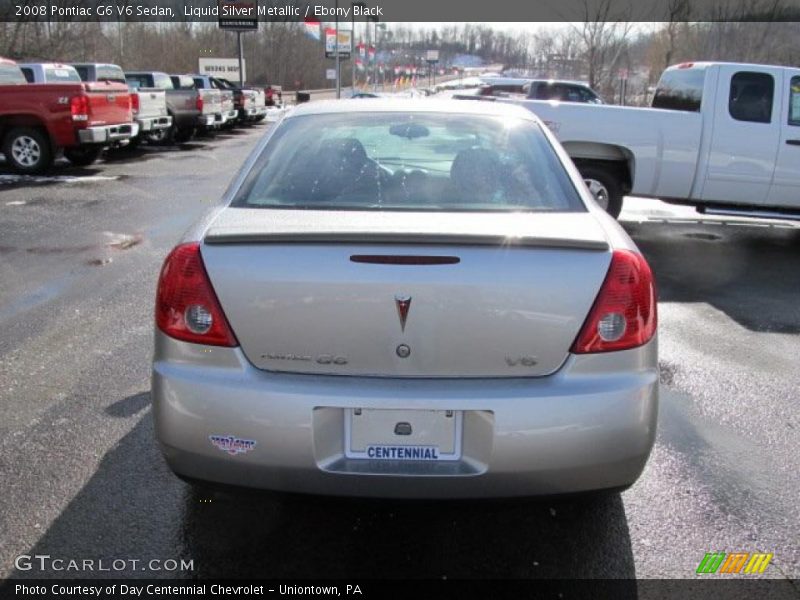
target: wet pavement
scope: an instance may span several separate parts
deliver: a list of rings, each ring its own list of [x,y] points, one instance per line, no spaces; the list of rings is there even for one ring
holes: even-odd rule
[[[77,576],[81,573],[14,569],[19,554],[43,554],[66,559],[137,559],[119,572],[82,574],[166,577],[642,577],[692,577],[706,551],[773,552],[774,558],[765,576],[795,578],[799,576],[800,460],[800,229],[785,224],[699,218],[693,211],[644,200],[626,200],[623,224],[653,264],[659,288],[662,391],[658,441],[644,475],[631,490],[591,501],[581,499],[487,502],[410,502],[349,500],[256,493],[196,492],[170,474],[154,445],[148,381],[152,339],[152,304],[160,262],[191,222],[218,198],[265,126],[189,143],[182,149],[147,148],[116,153],[90,168],[76,169],[60,163],[52,178],[18,179],[0,165],[0,466],[0,576]],[[153,559],[192,560],[192,570],[174,572],[141,565]]]

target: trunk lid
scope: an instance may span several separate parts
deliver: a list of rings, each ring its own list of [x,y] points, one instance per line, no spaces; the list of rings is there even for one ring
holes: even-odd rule
[[[552,374],[563,364],[604,280],[612,256],[601,226],[590,214],[504,214],[344,213],[299,210],[227,209],[213,222],[204,239],[202,255],[215,291],[246,356],[259,369],[302,373],[402,377],[526,377]]]

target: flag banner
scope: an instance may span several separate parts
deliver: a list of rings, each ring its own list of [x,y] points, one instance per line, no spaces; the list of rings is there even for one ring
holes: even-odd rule
[[[307,18],[304,23],[305,33],[307,36],[317,41],[321,41],[321,23],[315,19],[311,18]]]

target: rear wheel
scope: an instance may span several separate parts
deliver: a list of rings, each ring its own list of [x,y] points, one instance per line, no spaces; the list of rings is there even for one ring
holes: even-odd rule
[[[6,136],[3,143],[3,152],[10,167],[17,172],[27,174],[36,174],[44,172],[53,164],[53,154],[48,137],[44,132],[33,128],[14,128]]]
[[[609,169],[592,165],[580,167],[580,171],[585,183],[599,205],[614,218],[618,217],[621,211],[623,199],[622,185],[615,173]]]
[[[73,165],[80,166],[88,166],[94,163],[100,155],[102,151],[102,147],[94,146],[81,146],[77,147],[65,148],[64,155]]]
[[[173,139],[175,143],[184,143],[188,141],[193,137],[194,133],[194,129],[186,129],[182,130],[177,130],[174,134]]]
[[[169,127],[162,129],[155,130],[147,133],[147,140],[152,143],[157,144],[167,144],[171,143],[175,132],[175,127],[172,125]]]

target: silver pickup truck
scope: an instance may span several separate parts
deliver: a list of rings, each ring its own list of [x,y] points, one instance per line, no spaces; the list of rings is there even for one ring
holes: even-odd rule
[[[167,130],[172,126],[172,119],[167,110],[166,94],[164,90],[156,89],[130,89],[132,107],[135,121],[139,124],[139,135],[131,140],[131,145],[136,145],[144,138],[151,134]],[[123,70],[118,65],[102,63],[73,63],[72,65],[77,71],[80,77],[84,82],[111,81],[128,85]]]
[[[176,89],[190,88],[197,90],[201,99],[201,113],[198,119],[197,127],[200,132],[206,132],[215,131],[221,128],[229,121],[236,118],[236,112],[233,107],[232,94],[227,94],[221,90],[210,88],[204,88],[198,84],[193,75],[169,75]]]
[[[206,93],[211,98],[219,97],[220,107],[216,123],[218,127],[222,127],[228,124],[234,123],[238,117],[238,112],[235,105],[234,98],[234,92],[231,90],[221,89],[214,84],[210,76],[198,74],[188,75],[193,79],[195,87],[200,91],[205,101]]]

